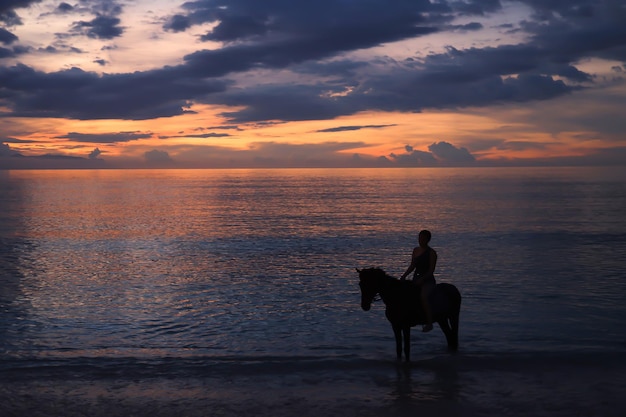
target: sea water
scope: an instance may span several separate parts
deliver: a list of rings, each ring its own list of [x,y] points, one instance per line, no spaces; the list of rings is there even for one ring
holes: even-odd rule
[[[154,377],[203,381],[218,398],[258,398],[272,387],[293,394],[284,401],[294,406],[295,398],[324,399],[403,398],[395,414],[412,414],[417,400],[472,405],[473,416],[517,409],[553,415],[581,410],[574,398],[592,392],[589,409],[597,415],[624,415],[626,404],[614,395],[624,387],[626,336],[626,168],[442,168],[436,169],[320,170],[109,170],[87,171],[0,171],[0,371],[7,381],[63,379],[98,381],[113,377],[154,382]],[[456,284],[462,294],[460,352],[450,356],[442,332],[413,333],[413,366],[397,371],[393,336],[380,302],[368,312],[361,311],[356,268],[377,266],[398,277],[406,269],[420,229],[432,231],[431,246],[438,251],[437,281]],[[553,387],[552,381],[578,381],[562,397],[545,395],[549,407],[535,405],[541,396],[527,387]],[[517,381],[531,378],[522,389],[506,388],[512,374]],[[433,408],[433,415],[471,415],[458,411]],[[199,390],[193,398],[211,401],[206,390]],[[584,386],[590,375],[600,386]],[[534,408],[518,398],[520,389]],[[163,392],[152,387],[147,396]]]

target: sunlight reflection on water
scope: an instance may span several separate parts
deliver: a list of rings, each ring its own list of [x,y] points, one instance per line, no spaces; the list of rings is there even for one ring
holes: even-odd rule
[[[433,245],[439,252],[438,280],[456,283],[464,295],[461,334],[465,348],[479,350],[551,349],[624,346],[619,330],[625,321],[623,265],[626,253],[626,221],[621,214],[626,201],[623,170],[616,173],[566,169],[541,171],[463,170],[377,170],[95,171],[13,172],[2,178],[3,191],[1,231],[2,287],[1,351],[30,355],[179,355],[208,354],[289,355],[328,354],[389,355],[391,335],[379,304],[369,313],[360,312],[354,267],[381,266],[397,277],[405,268],[418,230],[427,227],[434,231]],[[442,336],[418,338],[426,351],[437,351],[445,345]],[[597,253],[612,254],[599,260]]]

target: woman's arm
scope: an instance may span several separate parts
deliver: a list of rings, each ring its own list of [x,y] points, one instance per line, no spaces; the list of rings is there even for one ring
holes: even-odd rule
[[[403,280],[405,280],[406,276],[408,276],[415,268],[415,266],[413,262],[412,261],[410,265],[408,268],[402,275],[400,279]]]
[[[412,255],[410,264],[406,271],[403,273],[400,279],[403,280],[416,268],[415,262],[416,256],[415,257],[416,249],[414,249]]]

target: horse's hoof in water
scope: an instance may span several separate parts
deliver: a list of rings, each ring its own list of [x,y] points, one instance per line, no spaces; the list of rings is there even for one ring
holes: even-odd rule
[[[433,330],[433,325],[431,324],[427,324],[429,325],[424,325],[422,329],[422,332],[431,332],[429,331]]]

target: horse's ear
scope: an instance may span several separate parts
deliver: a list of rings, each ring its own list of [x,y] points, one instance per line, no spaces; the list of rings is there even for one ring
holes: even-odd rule
[[[361,273],[361,270],[355,267],[355,270],[359,273]]]

